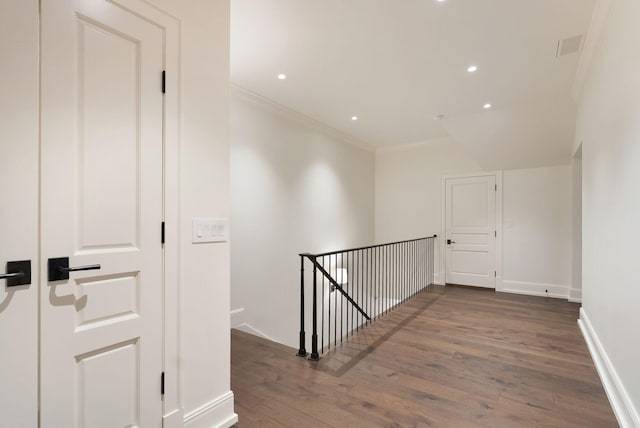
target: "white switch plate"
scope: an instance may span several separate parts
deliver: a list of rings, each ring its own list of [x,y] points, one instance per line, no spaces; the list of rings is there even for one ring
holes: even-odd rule
[[[219,218],[192,218],[192,243],[226,242],[228,239],[228,220]]]

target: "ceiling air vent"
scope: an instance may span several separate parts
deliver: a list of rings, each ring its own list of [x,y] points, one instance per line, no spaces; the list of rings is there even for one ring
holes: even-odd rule
[[[579,52],[581,47],[582,41],[582,34],[577,36],[571,37],[563,39],[558,42],[556,56],[557,58]]]

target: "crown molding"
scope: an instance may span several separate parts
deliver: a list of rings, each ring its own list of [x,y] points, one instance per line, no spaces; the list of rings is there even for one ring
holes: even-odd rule
[[[572,95],[575,102],[579,101],[582,95],[593,59],[612,5],[613,0],[597,0],[586,37],[584,42],[582,52],[578,64],[576,75],[572,89]]]
[[[363,141],[295,110],[289,108],[270,99],[249,90],[234,83],[230,83],[230,91],[231,95],[252,103],[272,111],[288,119],[296,121],[323,134],[339,141],[367,151],[374,152],[376,148],[371,144]]]
[[[445,143],[450,141],[453,139],[449,136],[444,137],[436,138],[424,141],[416,142],[404,143],[392,145],[385,146],[376,148],[376,153],[385,153],[392,152],[405,151],[417,149],[434,145],[438,143]]]

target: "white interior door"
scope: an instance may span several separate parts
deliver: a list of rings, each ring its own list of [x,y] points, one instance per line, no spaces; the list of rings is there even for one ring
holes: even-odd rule
[[[496,180],[494,175],[446,179],[446,212],[445,216],[446,238],[446,282],[453,284],[495,288],[496,250]]]
[[[43,0],[41,15],[41,178],[41,238],[42,264],[41,321],[41,427],[161,427],[161,409],[163,253],[160,234],[163,211],[163,105],[161,84],[163,64],[163,31],[145,20],[107,0]],[[100,265],[100,269],[69,273],[69,280],[48,281],[47,259],[69,257],[69,266]]]

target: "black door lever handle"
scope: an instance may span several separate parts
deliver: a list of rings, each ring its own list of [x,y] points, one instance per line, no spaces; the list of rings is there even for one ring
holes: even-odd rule
[[[94,265],[90,265],[74,267],[58,267],[59,271],[64,272],[86,271],[91,270],[97,270],[101,269],[101,265],[100,264],[96,264]]]
[[[453,244],[456,242],[451,240],[452,239],[447,239],[447,245]]]
[[[50,282],[54,281],[67,280],[69,279],[69,272],[84,271],[93,270],[97,270],[101,269],[101,265],[99,264],[81,266],[73,267],[69,267],[69,257],[63,257],[61,258],[50,258],[48,261],[48,281]]]

